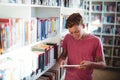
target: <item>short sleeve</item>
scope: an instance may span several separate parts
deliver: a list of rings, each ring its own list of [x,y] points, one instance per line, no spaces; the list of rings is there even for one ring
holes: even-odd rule
[[[68,35],[66,35],[63,41],[62,47],[66,50],[67,50],[67,43]]]
[[[98,38],[98,41],[97,46],[95,51],[96,55],[95,57],[97,58],[100,57],[98,58],[103,58],[104,54],[102,41]]]

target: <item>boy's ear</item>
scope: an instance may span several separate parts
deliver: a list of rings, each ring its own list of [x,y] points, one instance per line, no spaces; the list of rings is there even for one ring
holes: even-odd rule
[[[83,28],[85,28],[85,26],[86,25],[82,24]]]

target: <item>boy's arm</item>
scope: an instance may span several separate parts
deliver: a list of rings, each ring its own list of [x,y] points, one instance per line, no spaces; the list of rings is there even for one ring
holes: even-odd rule
[[[64,48],[63,51],[58,60],[58,63],[61,65],[63,65],[67,56],[67,52]]]
[[[92,67],[93,68],[105,68],[106,64],[105,61],[104,56],[99,57],[101,56],[97,57],[96,58],[96,62],[87,61],[85,60],[80,63],[81,67],[84,68]]]

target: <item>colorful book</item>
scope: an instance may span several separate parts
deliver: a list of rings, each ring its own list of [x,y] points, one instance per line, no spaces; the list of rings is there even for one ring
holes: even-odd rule
[[[45,66],[44,67],[45,62],[44,57],[45,53],[43,52],[37,51],[33,51],[34,55],[33,53],[33,71],[38,72],[38,70],[39,70],[43,71]]]
[[[56,59],[57,61],[58,57],[58,47],[57,43],[49,43],[51,42],[45,44],[52,46],[53,46],[54,50],[54,59]]]

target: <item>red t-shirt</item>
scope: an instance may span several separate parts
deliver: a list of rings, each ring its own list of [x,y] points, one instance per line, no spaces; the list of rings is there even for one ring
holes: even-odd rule
[[[97,37],[91,34],[88,34],[84,39],[80,40],[76,40],[69,34],[67,34],[64,39],[63,42],[63,47],[66,51],[67,49],[68,55],[68,59],[67,64],[70,65],[76,65],[80,64],[81,61],[86,60],[95,62],[95,60],[97,56],[101,56],[101,58],[104,54],[103,53],[103,48],[100,38]],[[65,80],[92,80],[92,76],[93,70],[92,68],[86,69],[79,69],[75,68],[71,67],[73,68],[66,68],[66,73]]]

